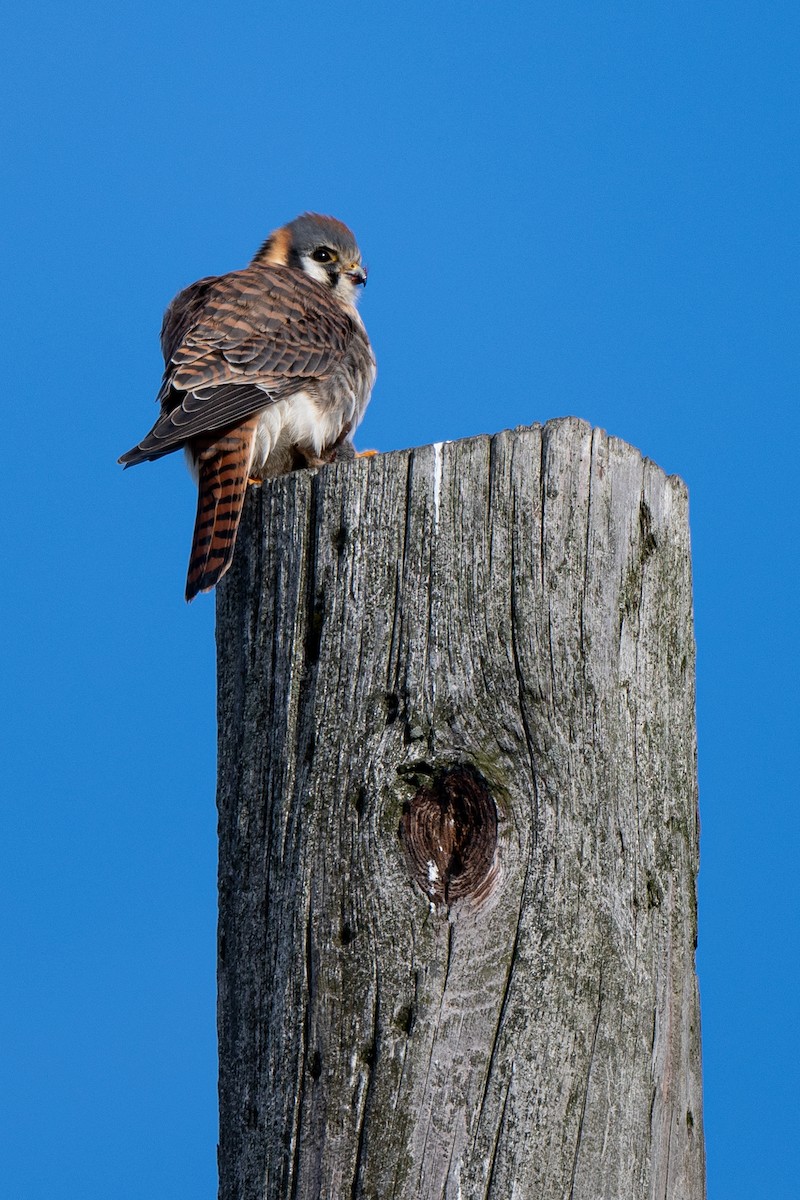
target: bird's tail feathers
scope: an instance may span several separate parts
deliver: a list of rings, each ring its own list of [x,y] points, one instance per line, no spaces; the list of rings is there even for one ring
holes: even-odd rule
[[[186,585],[186,599],[190,602],[198,592],[211,590],[228,569],[232,560],[247,484],[258,417],[254,416],[248,421],[223,435],[215,434],[193,440],[192,446],[198,469],[198,505]]]

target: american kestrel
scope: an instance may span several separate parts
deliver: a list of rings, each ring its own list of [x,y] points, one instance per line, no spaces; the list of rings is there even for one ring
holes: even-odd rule
[[[246,269],[202,279],[179,293],[165,313],[160,339],[166,367],[158,397],[162,413],[147,437],[118,460],[127,467],[184,448],[198,484],[198,506],[186,586],[186,600],[213,587],[231,564],[248,478],[264,479],[304,466],[313,466],[355,454],[350,437],[363,415],[376,377],[376,360],[356,305],[359,287],[366,283],[367,273],[352,231],[332,217],[306,213],[270,234]]]

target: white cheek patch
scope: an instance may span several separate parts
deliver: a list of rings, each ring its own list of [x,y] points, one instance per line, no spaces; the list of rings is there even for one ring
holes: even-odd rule
[[[302,268],[305,273],[316,281],[327,287],[331,286],[328,274],[323,264],[317,262],[308,255],[301,257]]]
[[[332,290],[339,302],[350,307],[355,308],[360,298],[361,285],[355,285],[343,270],[339,275],[336,285]],[[302,269],[307,275],[330,290],[331,281],[325,266],[307,255],[301,257]]]

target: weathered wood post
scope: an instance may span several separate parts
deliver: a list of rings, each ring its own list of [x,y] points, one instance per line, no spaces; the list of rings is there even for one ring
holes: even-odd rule
[[[220,857],[219,998],[222,1200],[527,1200],[704,1197],[698,1001],[694,968],[697,849],[693,642],[686,490],[630,447],[573,418],[496,435],[387,455],[276,480],[250,495],[235,566],[218,591]]]

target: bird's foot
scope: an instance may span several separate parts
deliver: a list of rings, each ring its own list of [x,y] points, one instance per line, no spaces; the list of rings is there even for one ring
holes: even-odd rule
[[[364,457],[371,457],[376,456],[380,453],[375,449],[367,449],[369,450],[360,451],[355,452],[355,457],[359,458]]]

